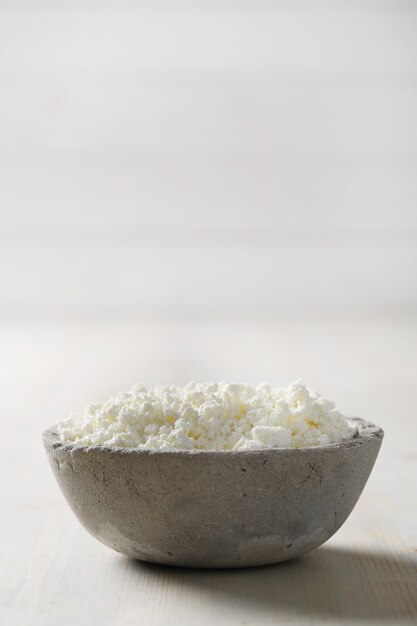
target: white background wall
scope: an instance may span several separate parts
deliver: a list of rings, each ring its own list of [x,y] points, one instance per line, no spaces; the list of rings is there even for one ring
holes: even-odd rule
[[[415,314],[417,309],[417,3],[412,0],[288,2],[282,1],[169,2],[23,1],[0,0],[0,309],[4,319],[110,317],[241,316],[351,314]]]

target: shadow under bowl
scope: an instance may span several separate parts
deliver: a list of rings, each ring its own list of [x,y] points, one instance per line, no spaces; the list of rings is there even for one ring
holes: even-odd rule
[[[62,442],[53,426],[43,434],[44,444],[52,470],[63,493],[75,514],[87,530],[104,544],[124,554],[144,561],[177,566],[214,568],[258,566],[291,559],[324,543],[340,528],[354,507],[367,481],[381,446],[384,431],[366,420],[354,419],[358,435],[343,443],[317,447],[268,449],[253,451],[160,451],[114,448],[102,446],[80,446]]]

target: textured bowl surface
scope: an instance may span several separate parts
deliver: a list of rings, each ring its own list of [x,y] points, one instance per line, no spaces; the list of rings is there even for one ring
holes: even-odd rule
[[[54,474],[62,491],[75,514],[88,531],[106,545],[126,555],[146,561],[179,566],[204,567],[239,567],[269,564],[293,558],[322,544],[334,534],[350,514],[362,491],[374,464],[383,438],[383,431],[371,423],[357,419],[358,435],[347,442],[325,446],[296,449],[286,448],[239,452],[183,451],[144,451],[96,446],[78,446],[61,442],[54,427],[44,432],[44,445]]]

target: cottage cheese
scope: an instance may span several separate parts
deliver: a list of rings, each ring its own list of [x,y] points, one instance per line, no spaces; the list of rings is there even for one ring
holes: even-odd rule
[[[58,423],[58,432],[62,441],[83,445],[104,445],[117,447],[162,450],[254,450],[270,448],[317,446],[340,442],[349,439],[355,434],[355,430],[339,412],[335,410],[334,404],[307,387],[300,380],[290,384],[287,388],[274,389],[264,383],[256,387],[228,382],[212,383],[188,383],[185,387],[171,386],[158,386],[148,389],[142,385],[136,385],[129,393],[121,393],[103,403],[90,404],[81,415],[73,415]]]

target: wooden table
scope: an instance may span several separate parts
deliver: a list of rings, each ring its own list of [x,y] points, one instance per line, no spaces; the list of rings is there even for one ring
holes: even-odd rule
[[[0,473],[2,488],[0,601],[1,623],[13,626],[76,626],[140,624],[148,626],[210,624],[233,626],[279,624],[415,624],[417,619],[417,472],[416,365],[417,325],[411,317],[362,319],[339,318],[304,320],[285,319],[152,321],[146,318],[114,321],[11,322],[1,325],[1,430],[3,438]],[[294,561],[273,566],[237,571],[203,571],[172,569],[129,560],[98,543],[84,531],[67,506],[51,474],[41,443],[41,430],[64,415],[141,380],[147,383],[219,378],[284,384],[301,375],[307,383],[335,401],[342,412],[361,415],[380,424],[386,432],[380,456],[358,505],[342,529],[322,547]]]

